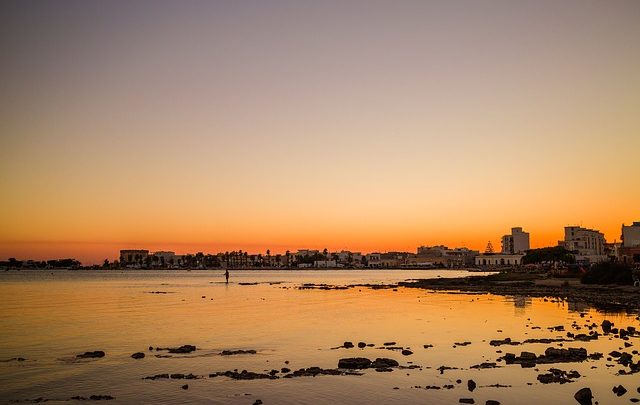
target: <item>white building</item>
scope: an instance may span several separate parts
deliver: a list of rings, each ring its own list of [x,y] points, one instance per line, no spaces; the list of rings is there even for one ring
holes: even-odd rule
[[[624,247],[640,247],[640,222],[634,222],[629,226],[622,225],[622,235],[621,233],[622,245]]]
[[[160,251],[152,253],[152,264],[157,266],[158,265],[163,267],[177,265],[178,261],[176,257],[175,252],[169,251]]]
[[[297,257],[309,257],[319,254],[319,250],[305,249],[298,249],[297,253],[296,254]]]
[[[478,266],[498,266],[519,265],[522,263],[522,259],[524,256],[524,254],[491,254],[483,253],[475,257],[475,264]]]
[[[530,236],[528,232],[524,232],[521,227],[515,227],[511,229],[511,235],[504,235],[502,238],[502,254],[518,254],[523,253],[530,249]]]
[[[586,261],[594,263],[608,260],[605,249],[605,241],[604,234],[596,230],[584,228],[577,226],[567,226],[565,229],[565,236],[564,241],[560,241],[559,245],[564,247],[575,254],[578,261]]]
[[[367,263],[368,267],[380,267],[381,265],[381,254],[376,252],[377,253],[370,253],[365,256]]]
[[[313,267],[318,268],[334,268],[338,267],[338,263],[334,260],[318,260],[314,261]]]

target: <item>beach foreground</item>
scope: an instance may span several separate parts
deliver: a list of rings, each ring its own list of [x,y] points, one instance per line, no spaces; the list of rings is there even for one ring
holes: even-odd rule
[[[599,404],[628,403],[640,397],[639,321],[633,290],[612,290],[604,297],[600,291],[541,281],[521,281],[509,285],[444,279],[471,275],[464,271],[233,271],[230,285],[223,282],[222,272],[203,271],[183,272],[11,272],[0,275],[0,293],[4,300],[0,315],[0,399],[4,402],[76,401],[109,400],[114,403],[229,403],[236,404],[273,403],[503,403],[578,403],[573,395],[588,387]]]

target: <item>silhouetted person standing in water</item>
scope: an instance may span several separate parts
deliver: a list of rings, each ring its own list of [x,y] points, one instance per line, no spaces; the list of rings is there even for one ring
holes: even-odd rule
[[[229,273],[228,269],[225,269],[225,273],[224,273],[226,280],[227,285],[229,281]]]

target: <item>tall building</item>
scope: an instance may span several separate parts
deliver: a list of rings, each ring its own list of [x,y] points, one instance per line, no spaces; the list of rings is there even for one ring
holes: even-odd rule
[[[511,234],[502,236],[502,254],[517,254],[524,253],[530,249],[530,236],[528,232],[524,232],[521,227],[515,227],[511,229]]]
[[[596,230],[584,228],[577,226],[567,226],[565,229],[565,239],[558,244],[563,246],[568,250],[573,252],[578,256],[577,259],[583,258],[591,262],[606,260],[605,242],[604,234]]]
[[[636,265],[640,264],[640,222],[633,222],[632,225],[626,226],[623,223],[621,237],[622,241],[618,251],[618,256],[622,262]]]
[[[640,222],[633,222],[632,225],[627,226],[623,224],[622,229],[621,238],[623,247],[636,247],[640,246]]]

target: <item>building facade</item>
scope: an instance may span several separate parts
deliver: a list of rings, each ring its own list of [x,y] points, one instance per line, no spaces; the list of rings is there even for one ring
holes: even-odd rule
[[[120,256],[119,260],[122,267],[140,268],[146,265],[149,254],[149,250],[137,250],[130,249],[126,250],[120,250]]]
[[[632,264],[640,267],[640,222],[633,222],[632,225],[626,226],[622,224],[621,245],[618,250],[618,258],[624,263]]]
[[[605,241],[604,234],[597,230],[589,229],[576,226],[567,226],[565,229],[565,236],[564,241],[560,241],[559,245],[574,253],[578,262],[583,262],[596,263],[608,260],[605,248]]]
[[[502,254],[520,254],[525,252],[530,249],[530,236],[528,232],[524,232],[522,227],[515,227],[511,229],[511,234],[502,236]]]
[[[632,225],[627,226],[623,224],[622,226],[621,239],[623,247],[640,247],[640,222],[633,222]]]
[[[475,257],[475,264],[478,266],[506,266],[521,265],[524,254],[497,254],[483,253]]]

